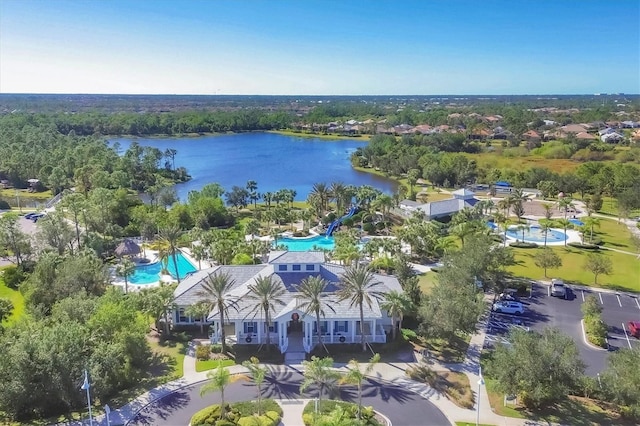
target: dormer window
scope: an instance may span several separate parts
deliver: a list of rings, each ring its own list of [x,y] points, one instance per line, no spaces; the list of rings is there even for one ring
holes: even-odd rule
[[[278,266],[278,271],[282,272],[283,271],[287,271],[287,265],[281,265],[283,264],[279,265]]]
[[[306,272],[307,271],[314,271],[315,269],[315,265],[311,264],[309,264],[305,265]]]
[[[295,271],[301,271],[301,265],[297,264],[293,264],[295,265],[292,265],[292,270]]]

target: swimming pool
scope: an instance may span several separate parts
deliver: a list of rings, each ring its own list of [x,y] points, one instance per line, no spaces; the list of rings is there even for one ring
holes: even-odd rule
[[[128,277],[128,282],[131,284],[137,284],[141,285],[155,283],[160,280],[160,273],[162,266],[161,262],[160,261],[150,264],[136,266],[134,274]],[[198,269],[183,256],[181,252],[176,253],[176,259],[178,266],[178,270],[180,274],[180,279],[182,279],[189,273],[196,271]],[[170,255],[167,267],[172,277],[177,279],[177,275],[173,259]]]
[[[289,251],[308,251],[316,249],[321,250],[333,250],[335,246],[335,242],[333,237],[327,237],[323,235],[318,235],[310,238],[281,238],[277,240],[277,245],[285,245]]]
[[[521,240],[528,242],[542,243],[545,241],[545,237],[544,233],[540,227],[536,225],[532,225],[524,230],[524,239],[523,236],[523,231],[515,227],[511,227],[506,231],[506,235],[512,239]],[[567,239],[567,235],[563,231],[552,229],[548,229],[546,239],[547,243],[563,242]]]
[[[584,226],[584,222],[580,221],[580,220],[573,218],[571,219],[568,220],[568,221],[573,224],[579,226]]]

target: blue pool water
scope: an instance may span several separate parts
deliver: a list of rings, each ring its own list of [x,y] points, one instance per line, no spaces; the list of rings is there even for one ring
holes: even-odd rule
[[[333,250],[335,246],[334,237],[327,237],[323,235],[319,235],[311,238],[281,238],[277,240],[278,245],[285,245],[289,251],[309,251],[314,249],[314,248],[326,250]]]
[[[538,226],[532,226],[524,230],[524,241],[527,242],[544,243],[545,239],[544,232]],[[567,239],[567,235],[562,231],[551,229],[547,231],[547,243],[559,242],[563,242]],[[523,240],[523,231],[513,227],[512,227],[507,230],[506,235],[514,239]]]
[[[128,282],[134,284],[148,284],[158,282],[160,278],[160,272],[162,267],[161,262],[154,262],[156,263],[136,266],[134,274],[128,277]],[[193,265],[178,251],[176,258],[180,275],[180,279],[182,279],[189,273],[196,271],[198,269]],[[168,270],[173,278],[178,278],[172,257],[169,257],[168,266]]]
[[[568,221],[573,224],[579,226],[584,226],[584,223],[578,219],[572,218],[573,219],[569,219]]]

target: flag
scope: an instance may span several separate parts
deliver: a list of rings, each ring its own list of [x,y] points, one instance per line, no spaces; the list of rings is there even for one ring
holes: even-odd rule
[[[88,380],[88,374],[86,370],[84,372],[84,381],[82,386],[81,387],[82,390],[87,390],[90,388],[90,384]]]

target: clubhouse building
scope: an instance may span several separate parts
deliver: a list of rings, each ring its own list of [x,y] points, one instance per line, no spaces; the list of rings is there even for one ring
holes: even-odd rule
[[[172,318],[174,325],[187,325],[200,324],[197,319],[186,316],[186,308],[204,299],[199,294],[202,290],[202,285],[209,276],[221,273],[228,274],[233,283],[228,297],[236,302],[236,309],[231,308],[225,316],[225,324],[219,324],[219,315],[216,308],[208,314],[207,323],[212,325],[211,343],[220,343],[220,327],[224,327],[228,343],[250,344],[254,345],[266,343],[266,334],[269,329],[271,343],[279,345],[281,352],[310,352],[318,343],[315,313],[306,314],[299,306],[305,301],[299,297],[296,287],[308,276],[320,276],[328,282],[326,301],[334,310],[324,307],[325,316],[319,320],[323,343],[357,343],[361,342],[359,305],[350,306],[349,300],[340,302],[335,295],[346,267],[327,263],[323,252],[313,252],[272,251],[266,264],[254,265],[223,265],[198,271],[185,278],[174,291],[175,307]],[[249,286],[255,283],[257,277],[269,277],[287,291],[281,299],[284,305],[276,304],[275,312],[270,312],[271,324],[266,324],[263,310],[255,308],[257,302],[246,297],[249,292]],[[364,332],[367,343],[384,343],[391,328],[391,319],[386,311],[380,308],[380,301],[372,297],[371,307],[364,303]],[[393,290],[401,292],[402,288],[396,278],[388,275],[374,274],[374,291],[385,294]]]

